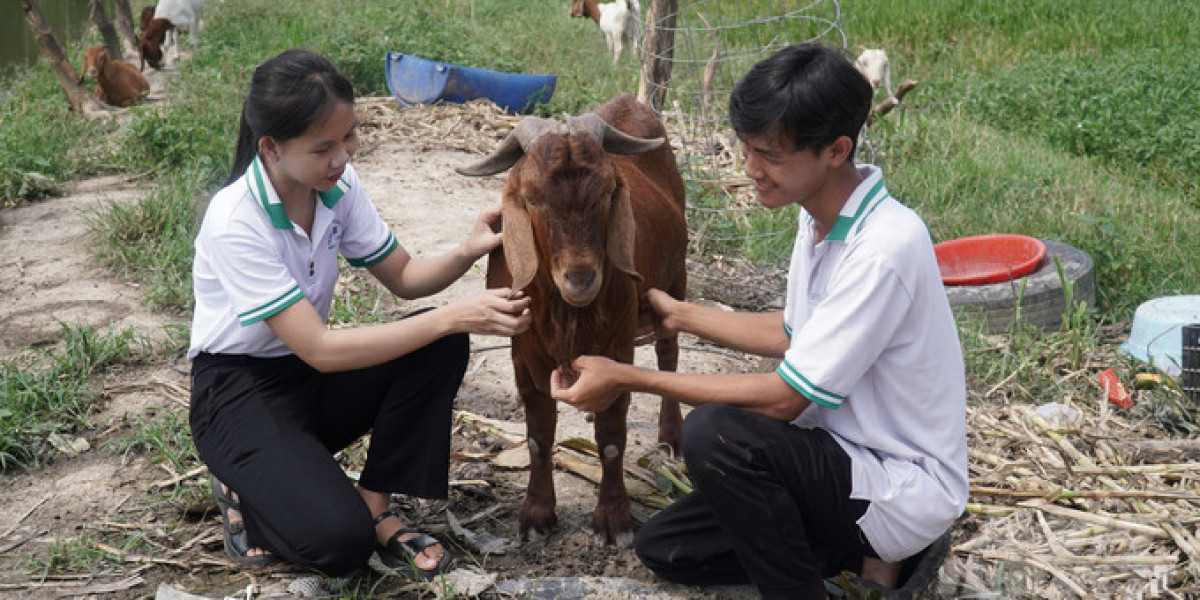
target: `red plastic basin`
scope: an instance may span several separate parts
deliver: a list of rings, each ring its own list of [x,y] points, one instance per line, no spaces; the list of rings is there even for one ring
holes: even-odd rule
[[[934,248],[942,280],[945,285],[974,285],[998,283],[1026,275],[1036,270],[1046,254],[1046,246],[1042,241],[1028,236],[1012,234],[989,234],[955,239],[936,244]]]

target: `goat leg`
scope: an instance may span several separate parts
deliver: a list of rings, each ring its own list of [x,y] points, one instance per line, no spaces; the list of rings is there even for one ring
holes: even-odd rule
[[[658,443],[668,446],[677,456],[681,449],[681,437],[682,419],[680,403],[672,398],[665,396],[661,399],[658,428]],[[668,338],[656,340],[655,347],[657,366],[660,371],[677,371],[679,347],[678,336]]]
[[[553,458],[557,413],[557,405],[550,396],[537,390],[527,369],[515,364],[518,388],[526,412],[527,443],[530,455],[530,474],[525,497],[519,516],[519,531],[522,539],[526,539],[530,529],[547,536],[558,521],[555,512],[556,500],[553,479]]]
[[[602,468],[602,472],[597,504],[593,516],[593,529],[597,535],[603,535],[607,541],[622,547],[630,546],[633,540],[631,510],[624,480],[624,457],[626,445],[627,427],[626,423],[630,394],[625,392],[606,410],[595,416],[595,434]]]

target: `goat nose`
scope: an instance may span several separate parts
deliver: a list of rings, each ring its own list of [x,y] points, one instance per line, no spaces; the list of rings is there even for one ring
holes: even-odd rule
[[[589,268],[578,268],[568,270],[565,274],[565,278],[572,287],[579,290],[584,290],[589,288],[595,280],[596,270]]]

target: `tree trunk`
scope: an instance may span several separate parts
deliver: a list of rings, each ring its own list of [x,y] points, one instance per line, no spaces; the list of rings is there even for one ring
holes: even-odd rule
[[[138,46],[138,36],[134,26],[131,8],[129,0],[113,0],[117,29],[122,39],[127,45],[127,49],[135,53]]]
[[[63,89],[72,108],[88,116],[108,114],[106,106],[98,100],[85,88],[80,85],[80,79],[43,16],[36,0],[21,0],[23,11],[36,40],[49,60],[50,66]]]
[[[646,27],[642,46],[643,50],[642,70],[639,82],[638,99],[649,106],[657,113],[661,113],[666,91],[666,85],[670,82],[674,45],[675,28],[678,8],[678,0],[651,0],[645,19]]]
[[[91,19],[98,29],[101,35],[105,49],[112,60],[123,60],[125,57],[123,49],[115,28],[107,13],[104,0],[90,0]]]

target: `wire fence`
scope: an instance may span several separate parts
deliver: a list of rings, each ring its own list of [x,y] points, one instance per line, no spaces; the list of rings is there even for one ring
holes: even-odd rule
[[[649,95],[661,98],[661,115],[678,137],[679,157],[685,179],[701,182],[727,182],[741,178],[740,156],[727,119],[727,98],[738,80],[752,65],[791,43],[818,40],[844,49],[847,40],[841,25],[841,6],[837,0],[680,0],[676,11],[657,15],[647,12],[646,28],[669,32],[673,43],[662,48],[642,47],[643,62],[657,61],[669,64],[669,79],[661,81],[646,80],[645,86]]]
[[[640,96],[659,109],[660,115],[672,136],[682,175],[701,194],[689,193],[689,221],[694,243],[711,248],[741,248],[736,254],[751,255],[747,247],[772,248],[752,261],[762,267],[775,270],[786,264],[795,227],[794,220],[763,216],[755,200],[751,182],[742,174],[742,157],[728,121],[727,100],[738,80],[756,63],[791,43],[815,41],[846,49],[847,41],[842,25],[841,4],[836,0],[678,0],[673,10],[660,8],[663,2],[641,0],[647,31],[641,48],[643,78]],[[655,35],[666,41],[654,44]]]

